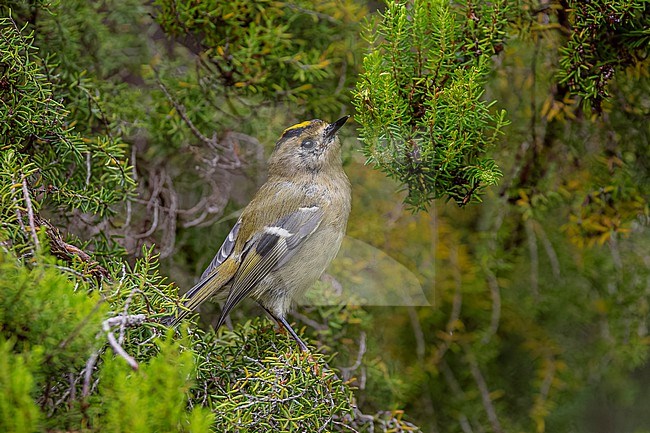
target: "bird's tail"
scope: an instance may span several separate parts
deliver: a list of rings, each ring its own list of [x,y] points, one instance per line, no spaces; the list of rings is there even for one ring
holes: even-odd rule
[[[232,278],[234,272],[230,271],[227,262],[222,264],[216,271],[201,280],[194,286],[183,296],[184,300],[183,307],[178,309],[174,314],[165,317],[159,322],[167,326],[176,326],[179,322],[190,314],[200,305],[205,301],[220,292]],[[226,269],[221,269],[223,267]]]
[[[212,277],[205,278],[207,279],[202,280],[189,290],[183,297],[185,300],[182,308],[179,308],[172,314],[163,318],[161,321],[162,324],[172,327],[176,325],[190,314],[204,301],[210,296],[212,291],[209,288]]]

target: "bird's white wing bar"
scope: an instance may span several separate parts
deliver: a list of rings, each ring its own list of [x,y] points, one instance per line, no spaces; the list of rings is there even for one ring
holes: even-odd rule
[[[318,227],[322,221],[323,211],[317,205],[306,208],[301,208],[278,220],[275,224],[265,227],[263,232],[249,241],[251,245],[245,249],[247,252],[239,269],[233,280],[228,297],[224,304],[218,326],[222,324],[229,312],[244,298],[249,295],[255,286],[266,277],[269,273],[285,264],[299,249],[302,244]]]

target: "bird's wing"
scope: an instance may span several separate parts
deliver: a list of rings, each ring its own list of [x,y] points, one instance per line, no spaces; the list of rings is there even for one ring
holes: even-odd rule
[[[241,220],[238,220],[234,227],[233,227],[210,264],[201,276],[200,281],[184,294],[184,309],[179,310],[176,314],[165,319],[164,322],[173,326],[195,309],[206,300],[217,293],[231,280],[238,268],[236,261],[231,257],[240,227]]]
[[[230,281],[236,273],[239,264],[231,257],[229,257],[218,266],[217,270],[203,278],[185,294],[182,296],[185,300],[183,309],[179,309],[176,316],[167,321],[168,324],[174,325],[194,310],[206,300],[220,292]]]
[[[318,205],[306,207],[301,207],[279,219],[273,224],[263,227],[258,234],[252,237],[244,248],[244,255],[241,263],[234,277],[227,299],[224,304],[217,328],[221,325],[230,311],[243,299],[250,294],[253,288],[271,272],[285,264],[299,249],[304,242],[318,227],[322,221],[323,211]]]
[[[238,220],[231,230],[213,259],[209,265],[202,274],[200,279],[201,281],[205,279],[230,256],[234,248],[241,222],[241,220]],[[189,292],[187,294],[191,296]]]

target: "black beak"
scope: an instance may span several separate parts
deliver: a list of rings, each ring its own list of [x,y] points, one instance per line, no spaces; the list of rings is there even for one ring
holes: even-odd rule
[[[333,139],[337,132],[347,121],[350,117],[351,116],[347,115],[339,119],[332,123],[327,126],[324,132],[324,136],[328,141],[332,139]]]

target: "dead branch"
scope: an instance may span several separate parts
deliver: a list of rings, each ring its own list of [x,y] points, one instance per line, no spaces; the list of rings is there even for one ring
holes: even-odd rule
[[[105,279],[110,280],[110,273],[96,261],[87,253],[79,248],[64,241],[60,231],[47,220],[37,214],[33,216],[34,224],[45,228],[45,232],[49,240],[51,253],[57,257],[71,264],[76,258],[87,264],[87,272],[98,280]]]
[[[22,189],[25,203],[27,210],[28,216],[28,220],[30,227],[31,234],[35,245],[38,250],[39,242],[38,237],[36,231],[36,227],[34,213],[32,204],[25,176],[23,174],[22,179]]]
[[[119,343],[111,330],[112,327],[119,326],[140,326],[146,319],[146,315],[142,314],[138,314],[134,315],[122,315],[105,320],[102,325],[103,332],[106,332],[109,343],[115,352],[117,354],[126,360],[126,361],[133,370],[137,370],[139,367],[137,361],[126,352]]]

